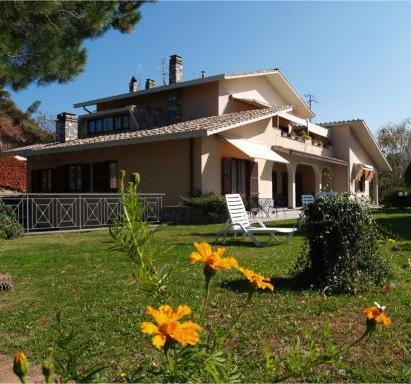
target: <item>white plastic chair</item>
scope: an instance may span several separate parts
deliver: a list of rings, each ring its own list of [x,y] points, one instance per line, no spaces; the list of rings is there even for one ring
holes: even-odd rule
[[[228,236],[235,237],[238,235],[244,236],[248,236],[253,243],[257,246],[261,246],[254,235],[261,234],[269,235],[269,241],[264,245],[269,245],[273,240],[278,241],[275,234],[284,234],[288,235],[288,240],[297,230],[297,228],[278,228],[266,227],[261,221],[257,221],[260,227],[252,227],[249,219],[242,199],[239,194],[227,194],[225,196],[227,208],[229,216],[229,220],[225,225],[223,229],[217,233],[215,242],[218,242],[220,238],[224,244]]]

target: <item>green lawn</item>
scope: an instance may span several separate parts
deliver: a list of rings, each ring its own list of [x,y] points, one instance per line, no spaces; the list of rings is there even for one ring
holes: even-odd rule
[[[85,344],[96,351],[96,359],[107,366],[106,375],[111,380],[120,380],[118,372],[157,360],[158,353],[151,347],[150,339],[139,332],[140,321],[147,319],[144,313],[146,305],[151,304],[151,298],[131,284],[130,267],[123,255],[110,251],[111,239],[107,230],[85,233],[72,233],[29,236],[4,242],[0,259],[0,272],[7,272],[13,276],[14,290],[0,294],[0,352],[12,354],[19,350],[25,350],[33,361],[39,362],[54,338],[55,313],[62,309],[65,322],[77,330]],[[364,322],[361,310],[375,301],[385,305],[394,322],[392,329],[379,329],[372,341],[355,346],[349,356],[336,366],[322,365],[298,381],[320,381],[411,382],[411,272],[407,260],[411,255],[411,210],[395,211],[386,210],[375,213],[379,223],[387,229],[397,241],[384,244],[395,275],[388,290],[379,288],[357,296],[343,295],[325,298],[320,291],[294,291],[287,277],[287,271],[297,257],[303,242],[302,236],[294,236],[291,241],[264,248],[255,248],[247,241],[228,244],[227,255],[234,256],[244,265],[272,278],[276,290],[272,293],[264,293],[254,296],[253,305],[243,316],[237,329],[224,345],[224,351],[235,353],[239,358],[238,363],[245,382],[270,381],[264,366],[263,345],[267,346],[273,354],[283,354],[292,342],[299,340],[304,344],[305,335],[309,333],[320,338],[322,326],[327,323],[331,326],[335,342],[340,345],[354,340],[362,334]],[[187,261],[194,241],[211,241],[219,225],[204,226],[179,226],[161,227],[156,237],[173,247],[164,261],[176,266],[170,282],[168,302],[173,305],[187,303],[196,311],[201,307],[203,281],[201,265],[192,265]],[[205,325],[208,329],[229,324],[229,314],[237,312],[248,294],[241,289],[238,273],[228,272],[218,273],[214,281],[209,323]]]

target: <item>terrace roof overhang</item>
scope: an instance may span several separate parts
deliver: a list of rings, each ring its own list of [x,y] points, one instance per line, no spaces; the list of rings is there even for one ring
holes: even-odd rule
[[[313,154],[301,151],[290,149],[284,147],[278,146],[274,146],[273,148],[281,152],[285,153],[299,157],[311,159],[315,160],[334,164],[344,166],[349,166],[349,163],[347,161],[332,157]]]

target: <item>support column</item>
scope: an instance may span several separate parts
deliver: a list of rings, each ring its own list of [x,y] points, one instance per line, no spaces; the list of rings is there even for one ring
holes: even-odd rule
[[[321,192],[322,188],[322,169],[318,166],[313,166],[314,173],[315,177],[315,193],[316,195]]]
[[[378,192],[379,184],[378,175],[377,171],[374,171],[373,184],[373,195],[374,203],[378,205],[379,203],[379,199]]]
[[[287,165],[288,179],[288,208],[296,208],[296,186],[295,177],[296,167],[295,165],[291,163]]]

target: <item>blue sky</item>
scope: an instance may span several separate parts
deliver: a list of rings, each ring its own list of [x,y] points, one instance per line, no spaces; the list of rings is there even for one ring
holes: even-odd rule
[[[313,106],[317,122],[356,118],[364,118],[374,132],[387,121],[398,121],[411,115],[411,3],[401,2],[312,2],[158,2],[142,6],[142,18],[134,33],[126,35],[111,31],[99,39],[86,42],[88,61],[83,73],[72,82],[64,85],[55,84],[44,87],[33,86],[12,95],[19,107],[25,108],[37,99],[42,101],[41,111],[54,115],[63,111],[82,113],[82,109],[72,109],[75,102],[126,92],[131,75],[142,79],[153,78],[161,83],[161,60],[176,52],[184,58],[184,80],[199,77],[202,69],[207,75],[278,67],[301,95],[308,92],[313,93],[320,102]]]

